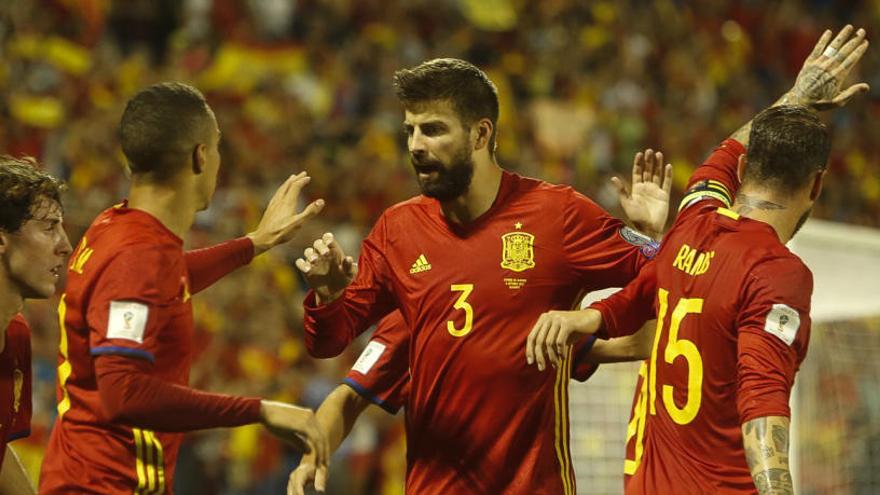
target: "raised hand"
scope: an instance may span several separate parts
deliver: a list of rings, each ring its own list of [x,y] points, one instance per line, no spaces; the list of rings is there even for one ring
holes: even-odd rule
[[[668,217],[672,183],[672,164],[663,165],[663,156],[662,152],[647,149],[644,153],[640,152],[635,155],[633,163],[632,176],[632,191],[629,191],[624,181],[616,177],[611,179],[617,190],[621,207],[637,229],[647,234],[655,239],[659,239],[665,229],[666,222]]]
[[[869,91],[869,85],[865,83],[854,84],[842,91],[843,84],[856,64],[863,56],[869,44],[865,38],[866,32],[861,28],[854,32],[853,25],[847,25],[831,40],[832,33],[829,29],[825,31],[804,63],[802,68],[790,93],[794,95],[797,103],[814,107],[818,110],[824,110],[845,106],[855,95]]]
[[[528,364],[536,364],[539,370],[545,370],[548,359],[554,367],[562,361],[569,346],[575,344],[580,338],[598,331],[602,322],[601,315],[598,310],[590,309],[571,311],[549,311],[541,315],[528,336],[526,346],[526,356]]]
[[[303,273],[309,284],[317,293],[319,303],[326,303],[337,299],[351,282],[356,274],[356,265],[351,257],[346,256],[336,241],[332,233],[325,233],[322,238],[315,241],[312,247],[305,249],[303,257],[296,260],[296,265]]]
[[[274,435],[291,444],[302,452],[308,455],[314,470],[313,478],[316,489],[321,491],[325,489],[330,452],[329,445],[326,437],[320,427],[312,410],[283,403],[263,400],[261,404],[261,414],[264,425]]]
[[[324,206],[324,201],[319,199],[311,203],[300,213],[295,212],[301,189],[312,180],[304,171],[288,178],[276,192],[270,201],[257,228],[248,236],[254,244],[255,256],[277,245],[289,241],[306,221],[320,212]]]

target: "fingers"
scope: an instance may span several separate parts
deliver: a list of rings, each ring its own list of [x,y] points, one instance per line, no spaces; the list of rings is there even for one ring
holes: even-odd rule
[[[327,466],[321,466],[317,468],[314,479],[314,486],[317,491],[322,493],[326,491],[326,487],[328,475],[328,470]]]
[[[546,313],[541,315],[527,338],[527,360],[529,364],[535,363],[539,370],[543,371],[546,366],[546,361],[543,352],[543,344],[547,330],[548,317]]]
[[[310,463],[302,463],[290,474],[287,489],[287,495],[305,495],[305,488],[309,482],[316,479],[316,473],[314,465]]]
[[[323,210],[325,203],[323,199],[319,199],[309,204],[302,212],[294,216],[293,223],[294,225],[298,226],[318,214]]]
[[[556,351],[555,340],[556,342],[556,337],[560,330],[560,325],[558,320],[552,319],[548,330],[544,336],[544,338],[538,342],[539,347],[544,349],[547,353],[551,364],[555,368],[558,364],[560,360]]]
[[[664,180],[663,171],[663,160],[664,156],[662,152],[658,151],[654,154],[654,159],[655,163],[652,166],[652,179],[655,185],[662,188],[663,178]]]
[[[312,268],[311,264],[302,258],[298,258],[295,262],[296,267],[304,274],[308,274]]]
[[[621,200],[628,198],[630,194],[628,189],[626,185],[620,178],[616,177],[612,177],[611,182],[615,188]],[[634,176],[635,179],[635,173]]]
[[[645,153],[644,168],[642,176],[642,182],[650,182],[654,172],[654,168],[655,154],[652,149],[648,149]]]
[[[641,182],[644,168],[644,155],[642,152],[638,152],[634,157],[632,172],[632,180],[633,184]]]
[[[832,48],[835,53],[839,52],[844,43],[850,36],[853,30],[853,25],[847,24],[837,35],[831,42],[825,50],[823,50],[823,54],[829,52]]]
[[[668,163],[664,168],[664,178],[662,187],[667,196],[671,194],[673,174],[673,169],[672,165]]]
[[[299,194],[303,187],[309,183],[311,179],[307,174],[308,173],[304,171],[297,174],[293,175],[289,178],[287,182],[288,188],[288,192],[293,194],[295,199]]]
[[[356,275],[357,271],[357,265],[352,257],[346,256],[343,260],[342,268],[344,273],[347,278],[352,278]]]
[[[567,354],[568,348],[568,340],[571,334],[571,330],[565,326],[562,326],[557,334],[555,339],[553,342],[549,342],[550,345],[555,345],[556,351],[560,359],[560,363],[563,362]]]
[[[838,59],[844,59],[861,44],[865,37],[866,33],[864,29],[860,28],[856,33],[856,36],[851,39],[844,44],[839,51],[836,57]]]
[[[832,73],[835,77],[839,77],[841,81],[846,77],[854,66],[862,57],[870,44],[867,40],[863,40],[843,61]]]
[[[831,38],[832,34],[833,34],[831,30],[826,29],[818,41],[810,55],[808,56],[807,61],[812,61],[819,58],[823,53],[827,44]]]

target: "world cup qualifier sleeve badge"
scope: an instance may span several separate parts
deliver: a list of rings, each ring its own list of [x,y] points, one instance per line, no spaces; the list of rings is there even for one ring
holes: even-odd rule
[[[534,235],[524,232],[519,231],[507,233],[502,236],[502,256],[501,267],[516,272],[521,272],[535,267],[534,254]]]

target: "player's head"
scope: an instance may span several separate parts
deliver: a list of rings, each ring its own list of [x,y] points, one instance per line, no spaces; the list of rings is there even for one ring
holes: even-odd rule
[[[457,59],[446,58],[430,60],[415,67],[397,71],[394,76],[394,86],[405,111],[405,129],[412,163],[415,168],[422,193],[445,202],[467,193],[473,175],[474,157],[479,155],[488,160],[494,159],[499,104],[496,87],[483,71],[468,62]]]
[[[7,156],[0,156],[0,274],[3,278],[3,287],[16,292],[23,298],[47,298],[55,292],[56,283],[64,267],[66,257],[71,253],[71,246],[62,225],[62,209],[60,199],[62,184],[53,177],[38,170],[33,159],[27,158],[19,159]]]
[[[122,117],[119,131],[122,148],[133,176],[138,179],[156,183],[172,183],[184,177],[193,177],[196,195],[202,209],[207,207],[213,194],[220,164],[219,148],[220,132],[213,112],[201,92],[186,84],[172,82],[152,85],[136,94],[127,104]]]
[[[785,105],[768,108],[754,118],[749,138],[749,146],[742,169],[742,190],[758,188],[772,191],[775,195],[786,199],[787,206],[798,209],[799,219],[794,231],[796,233],[809,216],[813,205],[821,192],[822,182],[830,151],[831,141],[827,127],[822,123],[815,111],[800,105]]]

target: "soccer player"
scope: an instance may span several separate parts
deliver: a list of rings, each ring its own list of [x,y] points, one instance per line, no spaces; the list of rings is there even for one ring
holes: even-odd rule
[[[789,494],[793,492],[789,461],[789,399],[796,372],[806,354],[810,330],[811,271],[785,245],[805,222],[821,190],[830,148],[829,132],[810,107],[823,109],[841,106],[869,86],[859,83],[841,91],[842,83],[868,47],[864,31],[847,26],[832,40],[830,30],[824,33],[805,62],[791,91],[722,143],[690,179],[690,187],[677,218],[653,264],[621,292],[587,310],[544,314],[529,336],[527,347],[528,358],[543,361],[543,354],[553,347],[551,359],[581,335],[601,328],[606,337],[628,334],[656,314],[657,324],[651,358],[643,368],[629,432],[633,444],[625,464],[627,494],[677,493],[684,494]]]
[[[396,90],[405,110],[404,131],[422,195],[386,209],[363,244],[356,279],[352,262],[327,233],[296,262],[313,289],[305,299],[306,347],[314,357],[329,357],[339,354],[350,341],[384,316],[398,309],[411,332],[409,356],[410,388],[407,406],[408,493],[444,493],[575,493],[568,443],[568,386],[572,355],[562,356],[555,375],[538,372],[521,362],[521,344],[533,322],[545,310],[571,308],[583,292],[622,285],[634,278],[656,247],[570,187],[556,186],[502,170],[494,158],[498,101],[495,86],[479,68],[458,59],[437,59],[395,73]],[[662,197],[667,200],[671,166],[657,180],[667,185]],[[660,199],[653,210],[666,211],[667,203]],[[654,226],[652,230],[663,231],[664,215]]]
[[[40,493],[164,494],[171,492],[177,453],[184,432],[200,429],[262,423],[274,434],[316,454],[322,473],[326,464],[326,441],[310,410],[267,400],[207,393],[187,388],[193,351],[192,296],[266,250],[290,239],[306,220],[319,212],[324,203],[318,200],[296,215],[297,197],[310,178],[303,173],[291,176],[273,196],[256,230],[244,237],[201,250],[183,252],[181,238],[190,228],[196,211],[206,209],[214,192],[220,161],[218,149],[220,133],[213,113],[200,91],[180,83],[161,83],[142,90],[128,102],[120,123],[121,144],[133,176],[128,200],[102,212],[91,225],[73,253],[68,268],[68,285],[59,305],[61,339],[58,372],[58,418],[53,429],[41,473]]]
[[[30,331],[27,323],[20,313],[24,299],[45,299],[54,294],[59,275],[72,248],[62,226],[61,185],[56,179],[36,169],[33,159],[19,159],[0,155],[0,494],[24,494],[35,493],[24,468],[9,443],[29,435],[31,414],[31,358]]]
[[[335,451],[350,432],[359,416],[372,404],[394,415],[405,405],[409,389],[408,353],[410,333],[399,312],[395,311],[381,321],[361,355],[340,385],[330,393],[316,412],[317,419],[327,436],[331,453]],[[633,335],[607,340],[585,339],[573,350],[571,377],[583,383],[596,371],[599,363],[634,361],[647,358],[650,354],[653,329],[646,325],[645,329]],[[306,454],[296,469],[291,473],[288,488],[288,495],[302,495],[306,487],[313,483],[316,475],[316,466],[313,454]]]

